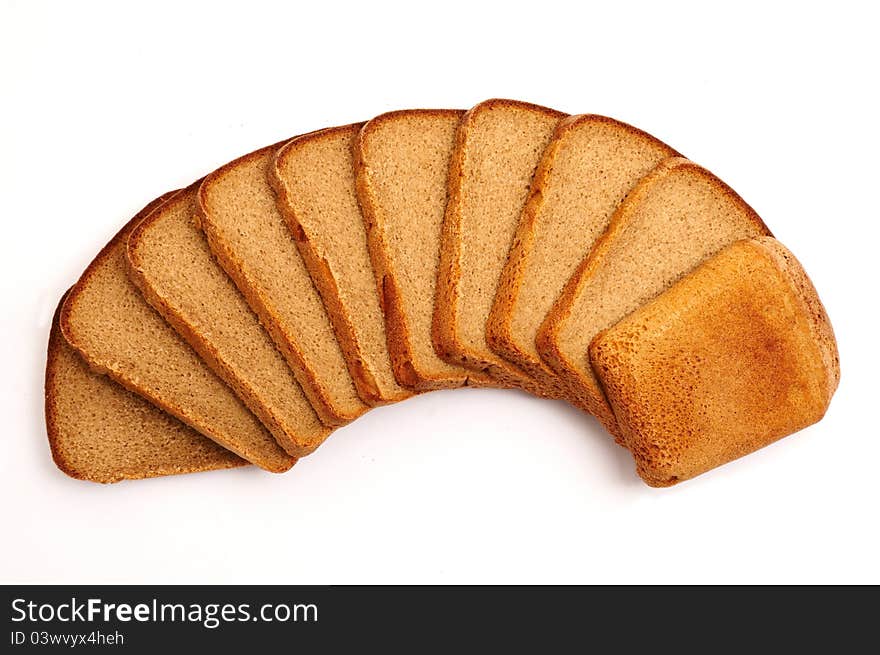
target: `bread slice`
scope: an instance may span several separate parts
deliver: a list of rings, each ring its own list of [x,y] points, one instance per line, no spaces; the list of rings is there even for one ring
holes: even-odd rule
[[[365,225],[356,199],[353,148],[362,123],[324,130],[294,139],[278,151],[268,175],[277,195],[279,209],[286,220],[313,280],[321,294],[359,394],[366,404],[376,405],[403,400],[413,393],[399,384],[394,377],[387,347],[384,320],[368,249]]]
[[[212,251],[225,271],[232,279],[275,342],[321,421],[327,426],[338,426],[353,420],[369,409],[358,396],[327,314],[288,229],[276,206],[275,197],[266,176],[277,150],[283,144],[275,144],[230,162],[205,178],[198,192],[198,218]]]
[[[542,156],[499,284],[486,327],[487,342],[493,351],[525,370],[545,387],[554,389],[556,394],[564,396],[567,392],[557,376],[541,360],[535,344],[538,329],[581,261],[607,227],[613,213],[636,183],[664,159],[678,154],[674,150],[641,130],[607,117],[594,115],[569,116],[558,123],[552,139]]]
[[[586,352],[593,337],[663,291],[705,259],[736,240],[770,234],[762,220],[732,189],[706,170],[683,158],[666,159],[636,186],[614,215],[608,228],[568,282],[560,298],[542,324],[536,341],[541,358],[569,385],[569,395],[580,406],[594,415],[618,438],[614,418],[589,365]]]
[[[64,339],[59,328],[59,318],[63,297],[53,317],[48,346],[45,385],[45,412],[48,440],[53,458],[59,469],[73,478],[106,483],[184,473],[230,468],[245,465],[245,461],[104,376],[90,371],[88,367]]]
[[[615,413],[623,439],[635,458],[639,475],[651,486],[670,486],[751,452],[822,419],[840,379],[839,358],[833,331],[823,306],[801,265],[781,243],[767,237],[737,242],[703,264],[663,294],[596,337],[589,348],[590,358]]]
[[[404,110],[384,114],[367,122],[359,133],[355,150],[355,165],[358,200],[366,223],[368,245],[385,318],[388,348],[395,377],[401,385],[422,391],[473,384],[491,384],[491,379],[465,367],[445,362],[437,356],[432,344],[431,330],[440,248],[440,234],[447,198],[449,164],[458,124],[464,112],[459,110]]]
[[[310,454],[332,431],[321,423],[282,356],[234,284],[214,259],[204,236],[195,225],[194,219],[197,205],[198,181],[165,203],[145,218],[129,235],[126,253],[129,275],[147,299],[220,377],[229,384],[289,454],[299,457]]]
[[[205,364],[198,356],[145,300],[126,275],[125,244],[131,230],[146,216],[169,197],[164,196],[149,205],[137,215],[103,248],[71,290],[61,309],[60,328],[67,341],[85,360],[93,371],[107,374],[117,382],[241,457],[269,471],[281,472],[290,468],[296,460],[280,448],[272,436],[231,390]]]
[[[542,154],[563,114],[554,110],[516,101],[495,99],[480,103],[466,113],[459,125],[449,173],[449,198],[443,222],[440,262],[432,330],[435,348],[440,356],[447,361],[482,371],[503,384],[518,387],[540,395],[552,395],[552,390],[544,388],[524,371],[495,354],[489,347],[486,337],[486,324],[534,173]]]

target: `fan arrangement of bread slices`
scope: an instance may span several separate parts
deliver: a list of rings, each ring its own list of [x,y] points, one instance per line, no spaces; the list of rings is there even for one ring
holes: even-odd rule
[[[513,100],[488,100],[468,110],[409,110],[392,112],[363,123],[315,131],[247,154],[190,185],[152,201],[111,239],[60,302],[50,333],[46,377],[46,423],[52,454],[59,468],[75,478],[108,482],[253,464],[271,472],[284,472],[339,428],[374,407],[433,390],[468,386],[517,388],[547,398],[564,399],[596,417],[618,443],[632,452],[639,475],[651,486],[668,486],[719,466],[820,420],[840,379],[837,346],[825,311],[802,267],[746,202],[715,176],[638,128],[598,115],[571,115]]]

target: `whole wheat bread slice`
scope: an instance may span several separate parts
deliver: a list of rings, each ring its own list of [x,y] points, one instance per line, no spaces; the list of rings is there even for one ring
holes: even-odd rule
[[[449,198],[442,227],[441,250],[432,334],[436,351],[444,360],[484,372],[502,384],[518,387],[539,395],[553,395],[553,389],[544,388],[523,370],[495,354],[489,347],[486,337],[486,323],[528,193],[530,183],[541,156],[563,114],[554,110],[516,101],[495,99],[478,104],[466,113],[459,125],[449,172]]]
[[[356,199],[353,148],[362,123],[328,129],[294,139],[279,150],[268,175],[277,195],[278,206],[287,223],[325,305],[358,392],[364,402],[375,405],[399,401],[411,396],[412,392],[399,384],[394,376],[386,341],[385,324],[368,249],[365,225]]]
[[[103,483],[229,468],[245,465],[245,461],[104,376],[93,372],[63,338],[58,324],[63,297],[54,315],[49,337],[45,383],[45,414],[48,439],[53,459],[60,470],[73,478]]]
[[[401,385],[422,391],[473,384],[491,384],[491,379],[465,367],[448,363],[438,357],[433,347],[431,330],[440,248],[440,234],[447,198],[449,165],[458,124],[464,112],[459,110],[402,110],[381,115],[366,123],[359,133],[355,151],[355,165],[358,200],[366,223],[368,244],[386,324],[387,342],[395,377]]]
[[[150,204],[136,216],[103,248],[71,290],[62,307],[59,326],[67,341],[84,359],[93,371],[107,374],[117,382],[241,457],[269,471],[281,472],[290,468],[296,460],[285,452],[266,429],[223,381],[218,378],[186,343],[145,300],[126,275],[125,244],[129,234],[142,219],[161,205],[168,195]]]
[[[559,396],[568,393],[557,376],[541,360],[535,344],[538,329],[577,267],[606,228],[614,212],[635,184],[665,158],[678,155],[671,148],[641,130],[607,117],[594,115],[569,116],[559,123],[538,167],[498,288],[486,328],[487,341],[493,351],[525,370],[545,387],[554,389]]]
[[[669,486],[742,456],[822,419],[840,379],[839,359],[833,331],[825,311],[806,273],[791,253],[776,240],[766,237],[734,243],[707,261],[674,286],[609,329],[599,333],[589,348],[591,362],[613,408],[624,443],[633,453],[639,474],[650,486]]]
[[[195,224],[198,191],[201,179],[165,203],[145,218],[129,235],[126,253],[129,275],[148,301],[199,354],[202,358],[239,396],[289,454],[299,457],[309,454],[328,436],[330,430],[321,423],[282,356],[234,284],[214,259],[204,236]]]
[[[327,314],[288,229],[276,206],[275,197],[266,176],[280,143],[238,158],[206,177],[199,189],[198,200],[199,223],[217,260],[239,289],[270,334],[322,422],[329,426],[337,426],[355,419],[369,409],[358,396]]]
[[[538,350],[542,358],[569,386],[569,395],[583,408],[594,415],[619,439],[614,418],[589,365],[587,351],[590,341],[601,330],[610,326],[666,289],[701,262],[733,241],[770,234],[760,217],[732,189],[706,170],[683,158],[666,159],[636,186],[614,215],[608,228],[568,282],[560,298],[542,324],[537,337]]]

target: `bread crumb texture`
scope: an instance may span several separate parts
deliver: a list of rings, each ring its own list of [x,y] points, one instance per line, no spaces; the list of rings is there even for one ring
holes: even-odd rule
[[[45,384],[45,408],[48,439],[54,461],[63,472],[74,478],[104,483],[243,466],[245,461],[104,376],[92,371],[63,338],[59,326],[59,317],[62,300],[55,313],[49,339]]]
[[[186,340],[215,372],[232,387],[250,409],[272,433],[279,445],[292,456],[303,456],[312,452],[331,431],[321,424],[287,364],[241,294],[213,257],[204,236],[194,224],[198,182],[168,201],[139,224],[129,237],[127,253],[131,275],[147,299]]]
[[[199,219],[213,253],[257,314],[286,360],[322,422],[331,427],[341,425],[355,419],[369,409],[358,396],[326,312],[288,229],[278,209],[266,174],[280,145],[275,145],[257,151],[229,163],[207,177],[199,189]]]
[[[60,323],[65,338],[95,371],[108,374],[116,381],[245,459],[270,471],[279,472],[289,469],[296,461],[279,447],[272,436],[240,400],[148,303],[128,277],[125,252],[127,238],[138,223],[162,203],[151,203],[122,229],[98,255],[71,290],[62,308]]]
[[[448,171],[458,125],[464,112],[457,110],[411,110],[393,112],[374,118],[361,129],[356,146],[356,167],[358,198],[366,221],[369,249],[385,315],[388,346],[396,378],[400,384],[421,390],[458,387],[468,383],[469,375],[476,377],[476,372],[442,360],[432,347],[431,328],[440,252],[441,229],[448,196]]]
[[[538,166],[497,291],[487,326],[488,343],[495,352],[521,367],[547,387],[558,386],[557,395],[566,393],[555,374],[541,360],[534,342],[541,324],[583,258],[607,227],[613,213],[636,183],[664,159],[677,154],[674,150],[641,130],[607,117],[594,115],[576,115],[559,122]]]
[[[294,139],[278,152],[270,176],[278,196],[279,208],[286,219],[329,314],[355,384],[364,401],[373,406],[407,399],[413,393],[399,384],[394,376],[386,341],[385,323],[368,248],[365,223],[357,201],[353,151],[362,123],[325,130]]]
[[[554,110],[516,101],[495,99],[478,104],[467,113],[458,128],[450,172],[450,195],[444,219],[440,266],[434,323],[435,347],[446,360],[486,372],[504,384],[520,387],[538,395],[553,396],[553,389],[544,388],[523,370],[495,354],[489,347],[486,336],[486,325],[501,276],[538,163],[559,122],[565,115]]]

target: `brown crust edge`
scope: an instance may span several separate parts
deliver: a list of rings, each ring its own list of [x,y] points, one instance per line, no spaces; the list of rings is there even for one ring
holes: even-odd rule
[[[520,367],[544,384],[553,388],[558,395],[565,397],[570,393],[569,388],[545,362],[522,349],[512,333],[511,325],[514,309],[518,301],[527,263],[536,237],[536,221],[544,203],[544,191],[548,184],[560,148],[565,144],[565,140],[573,131],[586,124],[602,123],[612,125],[651,141],[669,151],[669,156],[680,157],[678,152],[652,135],[634,126],[607,116],[595,114],[581,114],[565,117],[557,125],[550,143],[544,152],[535,173],[528,196],[507,261],[502,273],[486,327],[488,345],[494,352]]]
[[[217,375],[232,388],[250,410],[255,414],[271,433],[279,445],[290,457],[297,458],[310,454],[327,438],[331,430],[324,428],[313,437],[304,438],[287,430],[281,420],[261,402],[258,395],[248,382],[239,378],[220,357],[213,345],[204,339],[193,326],[189,324],[153,286],[144,270],[138,249],[143,235],[163,214],[174,202],[178,202],[197,192],[202,180],[200,179],[169,201],[146,216],[130,233],[126,244],[125,261],[129,278],[141,292],[146,300],[196,352]]]
[[[276,195],[277,205],[288,226],[324,304],[342,350],[357,391],[363,401],[372,407],[396,402],[411,397],[410,392],[387,397],[382,395],[372,371],[365,365],[351,320],[344,309],[336,282],[328,262],[318,254],[296,213],[281,171],[293,151],[305,143],[340,131],[360,130],[364,123],[355,123],[347,125],[327,128],[291,140],[277,151],[274,162],[269,168],[268,179]]]
[[[477,377],[478,373],[462,366],[461,376],[438,375],[428,371],[418,363],[418,359],[412,348],[408,316],[401,299],[397,275],[390,257],[382,228],[384,218],[373,189],[366,160],[367,140],[374,131],[389,122],[413,116],[446,116],[460,118],[466,113],[462,110],[430,109],[410,109],[389,112],[378,116],[365,123],[359,133],[353,150],[354,154],[356,187],[368,238],[368,248],[373,265],[377,288],[386,324],[387,346],[391,357],[394,375],[400,384],[421,391],[425,391],[466,386],[470,376]],[[489,385],[492,381],[487,378],[483,381]]]
[[[370,409],[364,404],[358,411],[344,412],[335,407],[326,390],[308,364],[295,338],[284,329],[276,313],[270,309],[268,302],[258,285],[253,283],[245,272],[240,259],[227,244],[207,208],[207,196],[212,185],[238,165],[248,163],[253,159],[275,152],[290,140],[286,140],[249,153],[226,164],[205,177],[198,190],[197,199],[196,224],[205,235],[210,248],[218,262],[240,291],[267,331],[284,357],[320,420],[328,427],[338,427],[354,420]]]
[[[460,203],[463,159],[467,130],[477,114],[487,109],[513,106],[543,113],[562,120],[567,114],[545,107],[519,101],[495,98],[481,102],[464,113],[456,132],[455,143],[449,169],[449,195],[441,231],[440,261],[432,326],[432,335],[435,351],[445,361],[479,371],[498,381],[501,386],[519,388],[541,397],[556,398],[552,388],[547,390],[537,381],[531,379],[525,371],[500,357],[491,362],[487,361],[478,353],[473,352],[457,339],[458,320],[456,299],[461,276],[460,260],[461,218],[459,209]]]

